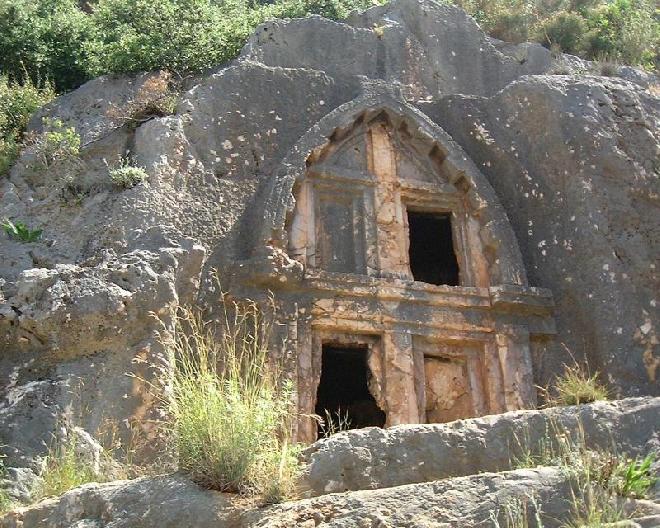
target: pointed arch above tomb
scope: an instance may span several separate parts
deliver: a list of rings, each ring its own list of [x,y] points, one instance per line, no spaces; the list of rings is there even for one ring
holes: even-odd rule
[[[266,198],[263,228],[258,246],[288,247],[288,229],[296,213],[296,194],[306,178],[318,176],[373,184],[384,169],[375,169],[374,164],[384,163],[382,155],[374,153],[374,145],[369,145],[369,136],[363,132],[379,127],[396,153],[391,162],[399,185],[426,188],[429,194],[458,195],[465,208],[472,240],[480,245],[479,251],[487,263],[490,287],[499,284],[527,285],[527,279],[518,245],[506,214],[490,184],[472,161],[444,130],[431,121],[426,115],[406,102],[396,90],[382,84],[369,84],[358,98],[337,108],[314,125],[296,144],[283,161],[273,179],[269,181]]]

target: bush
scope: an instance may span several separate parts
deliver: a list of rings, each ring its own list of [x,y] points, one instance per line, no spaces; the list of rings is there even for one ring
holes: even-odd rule
[[[584,54],[590,59],[600,59],[605,56],[612,60],[620,61],[627,64],[639,64],[649,69],[657,69],[658,57],[660,50],[660,22],[655,5],[651,0],[615,0],[611,2],[605,2],[586,14],[589,31],[585,39]]]
[[[0,70],[15,81],[24,79],[25,75],[35,83],[45,80],[52,81],[58,90],[67,90],[77,87],[89,78],[84,52],[86,43],[91,38],[91,18],[80,9],[77,0],[0,0]]]
[[[43,80],[52,81],[59,92],[69,90],[98,75],[112,73],[127,73],[165,69],[183,75],[205,71],[233,59],[258,24],[273,18],[298,17],[317,14],[333,19],[343,19],[355,10],[368,8],[385,0],[277,0],[273,1],[229,0],[99,0],[82,8],[77,0],[0,0],[0,71],[14,81],[28,78],[37,83]],[[660,23],[653,0],[545,0],[541,2],[529,2],[525,0],[453,0],[477,19],[487,33],[506,41],[519,42],[532,38],[548,46],[559,44],[563,50],[576,53],[588,59],[598,59],[605,54],[614,60],[656,69],[660,38]]]
[[[545,21],[542,25],[540,40],[550,47],[557,46],[562,52],[576,54],[581,50],[581,44],[583,36],[586,30],[586,22],[584,18],[578,14],[564,11],[559,13]]]
[[[294,414],[292,385],[283,381],[274,367],[268,364],[268,345],[269,323],[257,305],[251,302],[237,304],[224,299],[225,310],[221,320],[213,324],[205,323],[198,312],[188,309],[180,310],[175,339],[167,344],[175,366],[170,383],[172,396],[168,404],[180,467],[196,482],[206,487],[222,491],[261,494],[267,502],[277,502],[292,494],[298,469],[297,447],[290,443],[290,427]]]
[[[1,515],[11,510],[14,505],[14,503],[8,493],[6,489],[0,489],[0,515]]]
[[[0,516],[10,510],[14,507],[14,502],[6,489],[0,488]],[[2,458],[2,455],[0,455],[0,478],[4,478],[6,476],[6,472]]]
[[[56,164],[61,164],[78,160],[80,154],[81,140],[74,127],[67,126],[59,119],[53,119],[45,118],[43,122],[44,130],[42,134],[34,138],[35,155],[42,166],[46,169]]]
[[[235,57],[257,25],[268,19],[280,17],[299,17],[314,13],[334,18],[346,17],[354,8],[364,8],[373,5],[372,0],[352,0],[343,2],[338,0],[287,0],[265,4],[235,0],[216,2],[209,0],[101,0],[94,11],[93,18],[95,38],[86,45],[89,56],[89,72],[94,75],[111,72],[121,73],[165,69],[176,72],[182,75],[215,67]]]
[[[651,70],[657,69],[658,55],[660,48],[660,20],[653,0],[547,0],[541,2],[530,2],[523,0],[453,0],[472,15],[487,33],[504,41],[519,42],[530,38],[550,48],[559,46],[564,52],[574,53],[590,60],[600,60],[604,55],[612,60],[634,65],[640,65]]]
[[[41,89],[28,80],[21,84],[10,80],[5,76],[0,76],[0,176],[7,173],[18,155],[25,130],[31,116],[36,110],[54,98],[54,90],[50,85],[46,85]]]
[[[117,167],[109,169],[109,175],[114,185],[122,189],[128,189],[133,187],[146,180],[149,177],[144,168],[129,165],[128,163],[124,161]]]

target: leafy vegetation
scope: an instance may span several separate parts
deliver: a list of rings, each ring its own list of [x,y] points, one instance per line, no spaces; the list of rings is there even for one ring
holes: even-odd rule
[[[109,175],[114,185],[121,189],[126,189],[131,188],[146,180],[149,177],[144,168],[130,165],[128,161],[122,161],[119,166],[115,167],[109,169]]]
[[[550,0],[546,1],[510,0],[456,0],[467,12],[474,16],[483,28],[494,37],[511,42],[535,41],[558,51],[575,54],[591,60],[607,60],[642,66],[651,70],[657,69],[660,49],[660,14],[654,0]]]
[[[26,73],[33,82],[45,79],[52,81],[58,91],[69,90],[97,75],[166,69],[182,75],[206,70],[234,58],[256,26],[267,19],[319,14],[332,19],[344,19],[352,10],[367,8],[383,0],[279,0],[272,2],[245,0],[102,0],[82,3],[75,0],[0,0],[0,70],[14,80],[23,80]],[[592,59],[607,58],[652,68],[656,67],[660,34],[658,13],[653,0],[553,0],[547,1],[507,0],[454,0],[473,16],[492,36],[517,43],[529,39]]]
[[[16,240],[26,243],[30,243],[38,241],[41,237],[42,233],[41,229],[32,230],[25,224],[19,221],[13,222],[7,219],[0,224],[7,234],[7,235]]]
[[[386,2],[381,0],[92,0],[85,2],[74,0],[0,0],[0,175],[6,173],[18,154],[25,125],[31,113],[58,93],[70,90],[101,74],[128,74],[140,71],[166,70],[180,77],[208,70],[234,58],[258,24],[273,18],[300,17],[317,14],[333,19],[343,19],[353,11]],[[513,42],[532,40],[554,49],[610,64],[627,63],[657,70],[660,47],[660,14],[653,0],[448,0],[462,6],[494,37]],[[170,93],[154,101],[157,107],[149,110],[157,116],[173,112],[176,100]],[[378,27],[373,30],[382,37],[383,27]]]
[[[12,509],[14,502],[6,489],[0,487],[0,515]],[[2,455],[0,455],[0,478],[4,478],[6,476],[6,472],[4,464],[2,459]]]
[[[614,472],[614,478],[617,492],[620,496],[636,498],[643,498],[647,497],[649,490],[655,485],[657,478],[652,473],[652,465],[655,460],[655,454],[650,454],[642,459],[624,460],[618,464]]]
[[[536,445],[530,445],[529,439],[518,440],[517,455],[513,460],[512,467],[521,468],[544,466],[558,466],[571,480],[571,509],[570,520],[564,528],[596,528],[628,519],[626,514],[616,497],[644,498],[657,481],[650,470],[656,455],[651,454],[642,459],[629,459],[611,450],[598,450],[590,448],[587,444],[582,423],[578,421],[577,427],[573,432],[552,421],[544,438]],[[527,528],[526,517],[520,516],[520,508],[505,512],[506,526],[512,528]],[[528,525],[543,526],[538,523]]]
[[[48,83],[41,88],[32,83],[29,79],[22,83],[9,80],[7,76],[0,75],[0,176],[6,174],[13,163],[18,154],[27,124],[32,114],[39,108],[54,98],[55,93],[52,87]]]
[[[217,490],[261,495],[266,502],[277,502],[293,494],[298,469],[297,447],[290,442],[291,420],[295,417],[292,385],[281,379],[276,368],[268,363],[268,338],[270,322],[255,302],[235,303],[225,299],[223,315],[214,323],[205,323],[198,312],[188,309],[182,310],[179,316],[175,340],[166,343],[176,368],[169,383],[171,395],[168,405],[180,468],[201,485]]]
[[[14,503],[8,493],[6,489],[0,489],[0,515],[12,509]]]
[[[56,164],[71,161],[77,159],[80,153],[81,139],[74,127],[67,126],[59,119],[53,119],[45,118],[43,122],[44,132],[34,139],[35,153],[38,160],[43,167],[47,169]]]

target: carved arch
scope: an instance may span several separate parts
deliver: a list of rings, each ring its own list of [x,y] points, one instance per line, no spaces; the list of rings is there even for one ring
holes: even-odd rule
[[[333,156],[360,141],[366,131],[381,129],[380,137],[387,136],[396,149],[400,167],[407,162],[428,180],[416,186],[423,189],[426,184],[430,193],[447,196],[454,195],[465,219],[463,232],[466,249],[472,249],[471,261],[476,262],[482,257],[486,270],[480,279],[478,270],[474,272],[465,285],[490,286],[501,284],[527,286],[527,279],[518,244],[506,214],[488,180],[448,134],[421,112],[390,93],[369,91],[360,97],[338,108],[322,119],[299,140],[283,161],[268,190],[264,227],[260,245],[271,245],[287,251],[291,248],[291,233],[305,198],[301,191],[312,173],[337,176],[337,167],[330,167]],[[340,167],[340,176],[372,186],[378,177],[373,163],[383,162],[379,154],[374,156],[373,143],[370,147],[372,162],[365,156],[367,167]],[[405,189],[400,173],[394,185]],[[293,257],[308,263],[293,253]],[[370,265],[367,261],[365,268],[368,272]]]

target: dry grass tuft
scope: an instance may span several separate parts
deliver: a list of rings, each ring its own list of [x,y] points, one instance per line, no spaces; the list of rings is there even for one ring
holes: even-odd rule
[[[295,413],[293,403],[294,388],[268,360],[270,325],[269,319],[255,302],[232,303],[223,295],[224,312],[218,321],[206,322],[198,310],[184,308],[179,311],[174,339],[165,341],[175,367],[169,383],[171,394],[168,404],[180,467],[196,482],[206,487],[222,491],[261,495],[266,502],[278,502],[293,495],[299,466],[297,461],[298,447],[291,442],[290,432]]]

